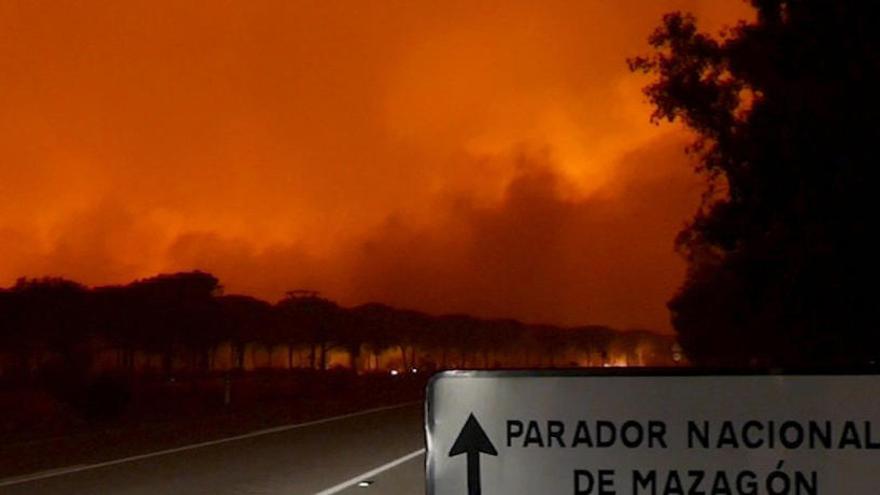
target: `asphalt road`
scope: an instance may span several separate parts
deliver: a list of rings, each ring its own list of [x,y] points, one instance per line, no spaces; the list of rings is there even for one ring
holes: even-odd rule
[[[92,465],[72,466],[59,470],[0,480],[0,494],[128,495],[197,494],[221,495],[244,494],[326,495],[345,494],[419,495],[424,493],[424,454],[423,409],[421,404],[410,404],[261,432],[225,440]],[[367,487],[356,486],[362,480],[373,482]]]

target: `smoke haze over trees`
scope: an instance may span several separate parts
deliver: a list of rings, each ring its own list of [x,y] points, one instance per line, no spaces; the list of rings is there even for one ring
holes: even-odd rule
[[[431,2],[299,2],[272,0],[199,3],[153,0],[118,2],[110,10],[101,2],[0,2],[0,279],[0,286],[12,285],[18,277],[60,276],[93,286],[119,284],[157,274],[199,269],[217,275],[229,291],[275,301],[291,288],[307,286],[348,307],[375,300],[437,314],[451,312],[571,326],[591,320],[622,328],[650,328],[672,333],[665,304],[684,274],[684,263],[674,252],[672,239],[699,202],[700,181],[689,173],[681,129],[653,127],[644,117],[648,108],[639,90],[645,80],[631,76],[622,60],[644,49],[644,36],[665,11],[692,8],[713,30],[750,14],[740,0],[453,0],[439,8]],[[650,157],[651,171],[639,166]]]

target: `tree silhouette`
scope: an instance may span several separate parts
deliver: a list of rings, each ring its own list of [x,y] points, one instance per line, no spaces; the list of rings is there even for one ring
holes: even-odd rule
[[[183,273],[166,274],[134,282],[127,287],[136,301],[139,321],[151,335],[143,341],[162,355],[162,368],[165,375],[170,377],[174,370],[175,356],[181,353],[188,354],[191,369],[202,371],[207,369],[209,351],[219,342],[215,330],[217,325],[215,296],[219,296],[222,289],[217,278],[204,272],[196,271]]]
[[[230,358],[231,368],[241,372],[244,368],[246,347],[268,338],[275,340],[275,336],[270,337],[269,333],[274,331],[275,322],[272,317],[272,306],[266,302],[252,297],[240,295],[225,295],[218,298],[220,337],[226,339],[230,346]]]
[[[327,355],[335,346],[339,345],[340,309],[334,302],[320,297],[315,293],[303,293],[299,291],[293,291],[277,304],[278,310],[282,312],[282,321],[296,330],[310,348],[310,365],[311,369],[325,370],[327,366]]]
[[[93,316],[96,328],[102,337],[118,351],[117,363],[128,374],[134,373],[135,367],[135,357],[138,350],[148,348],[147,342],[150,332],[143,319],[138,317],[140,308],[136,299],[131,291],[119,286],[100,287],[93,291]]]
[[[699,32],[692,14],[669,13],[649,39],[655,53],[630,60],[630,69],[655,74],[657,79],[644,90],[655,107],[653,120],[679,120],[699,136],[690,150],[699,156],[699,169],[710,181],[702,206],[676,242],[689,264],[686,281],[668,306],[688,356],[702,363],[728,365],[780,365],[868,363],[880,355],[873,305],[878,269],[873,240],[876,228],[873,189],[876,183],[880,64],[876,10],[870,2],[790,0],[752,0],[758,16],[754,22],[742,22],[717,38]]]
[[[13,288],[7,294],[4,311],[7,328],[4,344],[10,347],[19,357],[19,371],[26,376],[30,375],[31,369],[41,357],[49,360],[55,373],[66,379],[73,379],[83,374],[90,365],[91,353],[83,347],[92,330],[89,323],[88,293],[84,287],[74,282],[60,278],[22,279],[18,280]]]
[[[396,337],[393,333],[393,308],[386,305],[375,303],[368,303],[351,309],[351,324],[355,326],[359,332],[364,343],[372,354],[375,362],[372,368],[378,368],[378,356],[396,344]]]

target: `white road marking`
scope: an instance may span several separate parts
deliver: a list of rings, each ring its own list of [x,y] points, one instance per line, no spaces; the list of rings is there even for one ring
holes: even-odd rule
[[[363,473],[344,482],[316,493],[315,495],[333,495],[355,485],[363,480],[371,478],[383,472],[393,468],[425,453],[426,449],[422,448],[390,462],[369,471]]]
[[[21,484],[34,481],[120,464],[196,449],[279,432],[308,427],[388,410],[410,406],[420,402],[409,402],[395,405],[379,407],[362,411],[315,420],[302,423],[284,425],[255,431],[244,434],[173,448],[92,464],[78,465],[43,471],[27,475],[8,478],[0,480],[0,487]]]

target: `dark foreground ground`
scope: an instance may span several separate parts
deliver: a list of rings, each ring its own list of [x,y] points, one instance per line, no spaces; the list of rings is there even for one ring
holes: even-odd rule
[[[0,487],[0,493],[142,493],[138,487],[150,487],[152,493],[313,493],[299,490],[321,486],[326,481],[341,482],[338,477],[378,465],[415,450],[422,446],[421,407],[427,376],[357,375],[325,373],[320,376],[271,373],[232,378],[230,405],[224,406],[224,377],[135,385],[125,406],[112,417],[93,417],[79,409],[70,408],[28,418],[17,418],[23,408],[5,408],[0,417],[6,426],[0,441]],[[9,481],[74,466],[88,466],[248,434],[278,427],[282,430],[135,461],[16,484]],[[237,474],[257,484],[264,477],[301,478],[293,491],[239,489],[225,477]],[[186,490],[161,491],[162,486],[137,477],[142,468],[170,484],[175,477],[195,483]],[[106,475],[115,480],[117,492],[97,489]],[[340,416],[344,417],[304,427],[288,428],[292,425]],[[209,490],[214,471],[225,482]],[[249,454],[246,461],[234,455],[239,447]],[[409,403],[408,407],[383,409],[389,406]],[[371,410],[375,412],[352,416],[345,415]],[[14,428],[10,418],[25,426]],[[377,449],[372,456],[365,453],[370,449]],[[204,472],[195,475],[195,466]],[[130,478],[131,487],[122,482]]]
[[[319,422],[254,434],[219,442],[94,465],[74,465],[65,470],[44,472],[27,477],[0,480],[0,493],[45,495],[112,494],[134,495],[175,494],[318,494],[322,495],[353,494],[413,495],[424,493],[423,471],[424,447],[421,403],[384,408]],[[357,481],[368,480],[373,483],[367,488],[357,487]]]

